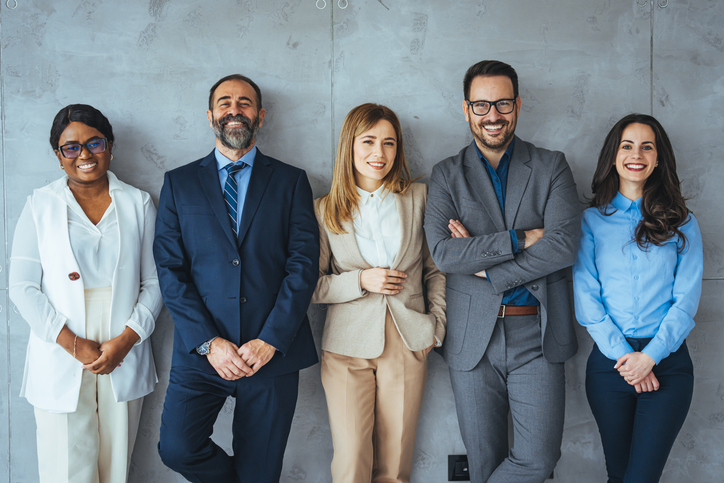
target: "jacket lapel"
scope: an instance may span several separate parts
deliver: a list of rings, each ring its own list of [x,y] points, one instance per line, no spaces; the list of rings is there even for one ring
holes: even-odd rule
[[[528,183],[531,173],[531,169],[529,165],[530,157],[527,147],[523,142],[516,138],[516,142],[510,163],[507,180],[505,203],[505,219],[506,227],[513,228],[515,219]]]
[[[238,232],[238,246],[241,246],[243,241],[260,203],[273,171],[270,160],[258,150],[253,165],[246,197],[243,208],[242,215]]]
[[[409,244],[410,235],[413,231],[411,215],[413,210],[413,202],[411,193],[408,191],[406,195],[396,194],[387,194],[394,196],[399,218],[401,232],[400,243],[396,257],[392,262],[390,268],[396,270],[406,253]]]
[[[506,229],[503,217],[491,179],[478,155],[473,141],[466,151],[464,161],[465,178],[472,188],[474,193],[478,200],[485,208],[495,226],[496,231],[505,231]],[[508,180],[510,187],[510,174]]]
[[[356,236],[353,221],[349,220],[342,224],[345,233],[338,235],[348,253],[351,260],[351,266],[356,266],[366,268],[374,268],[370,265],[369,265],[362,255],[356,240]]]
[[[223,197],[220,185],[216,160],[213,151],[200,163],[199,174],[200,182],[208,201],[218,220],[221,225],[223,231],[232,245],[236,245],[227,209]]]

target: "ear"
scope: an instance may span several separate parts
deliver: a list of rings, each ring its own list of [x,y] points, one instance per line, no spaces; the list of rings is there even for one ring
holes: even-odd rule
[[[516,109],[515,107],[516,113],[516,117],[518,117],[521,108],[522,102],[521,98],[519,95],[516,99]]]
[[[59,161],[61,166],[63,165],[63,159],[64,159],[60,151],[60,149],[55,149],[54,152],[56,156]]]
[[[464,99],[462,102],[462,106],[464,114],[464,116],[467,122],[471,122],[470,121],[469,105],[468,105],[466,100]]]
[[[207,110],[207,116],[210,127],[214,128],[213,127],[213,114],[211,110]]]
[[[258,112],[259,125],[260,127],[263,125],[263,121],[265,117],[266,110],[263,108]]]

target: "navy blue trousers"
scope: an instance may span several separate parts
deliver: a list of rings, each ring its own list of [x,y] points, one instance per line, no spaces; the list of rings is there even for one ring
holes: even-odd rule
[[[671,449],[688,413],[692,396],[694,380],[692,363],[685,341],[678,350],[667,357],[654,367],[653,371],[660,384],[659,390],[640,394],[619,375],[618,371],[613,368],[616,362],[605,357],[595,344],[589,357],[587,367],[586,392],[591,409],[598,425],[606,461],[609,483],[655,483],[659,481]],[[641,351],[651,339],[629,339],[629,343],[635,351]]]
[[[255,376],[227,382],[217,375],[211,375],[190,367],[175,367],[171,368],[170,379],[163,410],[160,434],[159,453],[164,464],[184,476],[187,480],[197,483],[279,483],[284,452],[290,430],[298,394],[298,372],[272,377]],[[233,396],[236,400],[232,430],[234,455],[230,456],[211,439],[214,423],[228,396]]]

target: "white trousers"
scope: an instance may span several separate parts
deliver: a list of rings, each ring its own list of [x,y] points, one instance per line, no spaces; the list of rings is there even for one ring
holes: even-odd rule
[[[78,407],[74,413],[54,413],[35,408],[36,418],[40,483],[126,483],[141,413],[143,398],[125,402],[116,403],[109,375],[96,375],[84,369],[78,376],[82,378]],[[85,290],[86,320],[86,338],[102,343],[109,340],[109,327],[111,287]]]

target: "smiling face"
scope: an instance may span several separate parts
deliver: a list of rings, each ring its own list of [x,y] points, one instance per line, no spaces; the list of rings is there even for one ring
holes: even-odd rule
[[[479,149],[489,161],[493,158],[499,158],[505,151],[513,138],[521,105],[520,97],[517,97],[513,112],[501,115],[493,105],[490,110],[485,116],[479,116],[473,113],[472,109],[464,99],[463,103],[464,113]],[[501,99],[511,99],[515,98],[512,81],[507,76],[494,76],[490,77],[478,76],[472,81],[468,100],[472,102],[483,101],[495,102]]]
[[[355,182],[358,187],[369,192],[373,192],[379,188],[392,168],[397,154],[397,137],[394,128],[390,122],[383,119],[370,129],[354,138],[353,149],[355,173]]]
[[[623,130],[616,157],[615,165],[619,178],[619,190],[624,196],[634,200],[641,197],[646,180],[650,177],[656,167],[658,158],[655,135],[651,127],[645,124],[632,123]]]
[[[230,80],[220,84],[216,89],[213,95],[213,110],[208,110],[207,115],[209,122],[217,137],[217,147],[226,155],[228,150],[248,152],[253,146],[258,129],[262,125],[265,114],[265,109],[258,110],[256,94],[252,86],[242,80]]]
[[[72,143],[81,145],[79,157],[70,159],[65,157],[60,149],[56,150],[56,155],[69,179],[68,186],[79,185],[90,185],[94,183],[106,183],[106,174],[110,166],[112,144],[108,143],[105,152],[91,153],[86,144],[94,140],[106,138],[100,131],[81,122],[70,122],[60,136],[58,145],[62,146]]]

